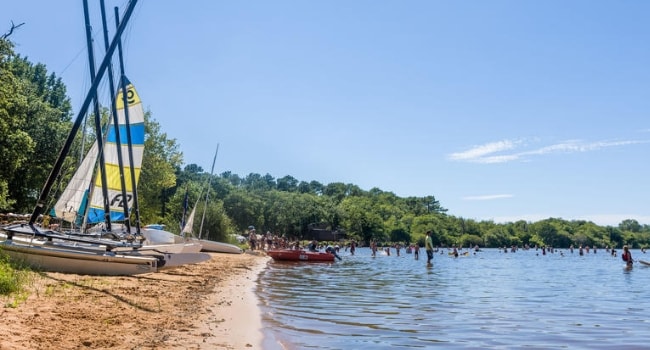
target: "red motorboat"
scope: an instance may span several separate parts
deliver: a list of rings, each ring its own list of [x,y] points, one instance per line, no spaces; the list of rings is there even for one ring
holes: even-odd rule
[[[333,254],[321,252],[314,252],[302,250],[278,249],[267,251],[267,254],[275,260],[278,261],[296,261],[319,262],[333,262],[335,258]]]

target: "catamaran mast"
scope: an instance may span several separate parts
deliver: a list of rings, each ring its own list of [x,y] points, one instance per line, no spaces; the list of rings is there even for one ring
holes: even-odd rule
[[[114,81],[114,76],[112,66],[110,63],[108,67],[109,88],[111,92],[111,111],[113,123],[113,127],[115,130],[116,145],[120,180],[122,191],[122,198],[127,198],[126,187],[126,180],[124,174],[123,160],[119,122],[117,111],[116,91]],[[107,50],[109,46],[108,30],[107,26],[105,6],[105,0],[100,0],[101,14],[103,30],[103,35],[105,47]],[[128,200],[122,200],[123,205],[126,229],[127,234],[131,232],[129,216]],[[121,46],[118,42],[118,48]],[[125,110],[127,107],[125,104]],[[129,128],[127,124],[127,129]]]
[[[45,207],[47,198],[61,170],[64,161],[70,150],[72,144],[92,100],[95,97],[97,88],[111,60],[112,55],[117,47],[119,39],[125,28],[134,10],[137,0],[130,0],[130,1],[124,16],[124,20],[120,23],[113,39],[97,71],[96,78],[92,83],[90,88],[73,124],[69,134],[49,175],[40,194],[35,207],[29,221],[29,226],[36,232],[38,231],[34,225],[39,216],[42,214]]]
[[[135,170],[132,146],[132,141],[130,128],[128,103],[129,101],[127,90],[127,81],[124,71],[125,73],[122,51],[121,39],[118,36],[117,40],[119,63],[120,67],[122,95],[123,97],[124,113],[126,128],[126,134],[128,147],[129,161],[129,165],[131,169],[130,174],[132,186],[132,193],[134,202],[133,206],[135,214],[136,235],[140,235],[140,219],[138,199]],[[116,27],[120,27],[119,13],[117,7],[114,8],[115,16],[115,21]],[[127,223],[129,219],[127,215]]]
[[[208,180],[208,184],[206,189],[205,204],[203,210],[203,212],[201,222],[199,233],[199,239],[203,238],[202,237],[202,232],[205,216],[208,203],[211,181],[213,176],[214,168],[216,161],[217,156],[219,147],[218,143],[217,146],[212,165],[211,170],[210,176]]]
[[[101,127],[101,121],[99,100],[97,97],[97,86],[93,84],[95,86],[91,92],[94,96],[93,98],[94,106],[94,115],[96,139],[99,152],[99,167],[102,184],[102,191],[104,210],[105,211],[104,218],[107,230],[111,232],[110,209],[108,195],[107,180],[104,154],[103,149],[103,135]],[[92,40],[92,29],[89,18],[88,2],[87,0],[83,0],[84,15],[86,27],[86,34],[91,82],[97,80],[101,80],[101,77],[96,77],[95,68],[94,50]],[[86,206],[85,211],[87,211],[88,206]]]

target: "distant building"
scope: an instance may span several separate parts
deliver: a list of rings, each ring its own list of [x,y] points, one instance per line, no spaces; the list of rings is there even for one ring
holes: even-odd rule
[[[308,231],[305,236],[305,239],[309,240],[326,241],[337,241],[345,239],[347,236],[344,231],[339,229],[331,230],[328,223],[313,223],[308,225]]]

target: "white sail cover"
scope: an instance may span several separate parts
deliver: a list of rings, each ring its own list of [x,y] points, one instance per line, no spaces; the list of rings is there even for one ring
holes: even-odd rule
[[[187,219],[185,223],[185,225],[182,229],[182,234],[184,237],[188,237],[192,236],[193,227],[193,223],[195,215],[196,205],[195,205]]]

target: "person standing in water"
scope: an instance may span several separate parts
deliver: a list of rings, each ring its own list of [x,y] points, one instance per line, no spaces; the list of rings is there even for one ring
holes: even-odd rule
[[[623,248],[623,252],[622,257],[623,261],[625,261],[628,267],[632,267],[633,263],[633,261],[631,253],[627,245],[624,245]]]
[[[425,248],[427,256],[427,267],[429,267],[433,266],[431,262],[433,258],[433,253],[434,249],[433,248],[433,244],[431,236],[431,231],[427,231],[426,233],[425,244]]]
[[[377,249],[377,244],[375,240],[373,239],[370,244],[371,249],[372,253],[372,257],[376,257]]]

